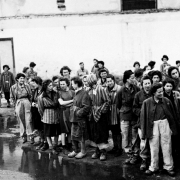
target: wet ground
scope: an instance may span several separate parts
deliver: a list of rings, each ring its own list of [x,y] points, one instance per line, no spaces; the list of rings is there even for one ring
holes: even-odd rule
[[[148,177],[143,173],[139,169],[139,164],[135,166],[125,165],[123,163],[126,158],[126,155],[122,155],[121,157],[117,158],[108,155],[108,160],[105,162],[101,162],[98,160],[93,160],[90,158],[93,152],[93,148],[88,148],[88,154],[86,158],[81,160],[72,159],[66,158],[68,157],[61,152],[59,156],[53,155],[49,151],[45,152],[36,151],[35,148],[28,143],[22,146],[22,141],[19,136],[18,123],[14,115],[14,112],[12,108],[6,108],[4,103],[0,109],[0,175],[0,179],[7,180],[7,179],[12,180],[16,179],[21,180],[55,180],[57,179],[66,180],[119,180],[168,180],[175,179],[180,180],[180,167],[177,171],[177,176],[174,178],[168,176],[161,172],[159,174]]]

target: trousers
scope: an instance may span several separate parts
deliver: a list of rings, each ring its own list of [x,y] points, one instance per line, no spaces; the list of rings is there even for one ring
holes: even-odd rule
[[[150,148],[151,158],[151,163],[148,170],[155,171],[159,169],[159,152],[160,146],[161,146],[163,157],[163,163],[164,161],[163,169],[168,170],[168,171],[173,169],[174,167],[172,155],[171,136],[172,133],[170,129],[169,124],[167,119],[162,120],[154,121],[153,130],[153,137],[149,139]]]
[[[31,108],[31,104],[29,100],[27,99],[18,99],[16,103],[15,110],[18,122],[19,122],[20,126],[20,136],[25,137],[23,136],[29,135],[33,132],[32,125],[32,121]]]
[[[140,140],[138,134],[138,130],[137,128],[133,128],[133,124],[135,124],[135,122],[129,121],[127,121],[121,120],[121,125],[119,126],[121,126],[122,142],[122,147],[126,153],[132,153],[136,155],[136,154],[138,155],[139,154],[140,144]]]
[[[141,139],[142,135],[141,129],[138,129],[138,133],[141,140],[140,141],[140,157],[144,160],[148,160],[146,159],[150,158],[150,152],[149,143],[148,139],[143,140]]]

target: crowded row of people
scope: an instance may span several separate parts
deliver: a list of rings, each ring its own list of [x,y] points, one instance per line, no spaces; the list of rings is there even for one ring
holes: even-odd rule
[[[134,62],[135,71],[130,70],[126,70],[123,75],[122,79],[118,79],[117,76],[112,75],[104,66],[104,62],[95,59],[93,68],[90,75],[84,68],[84,64],[80,63],[80,69],[75,77],[70,77],[71,71],[68,66],[61,67],[60,75],[55,76],[51,79],[42,80],[32,68],[30,73],[18,73],[16,77],[16,83],[10,87],[11,102],[14,102],[16,115],[20,123],[20,134],[23,139],[23,143],[27,143],[27,136],[30,136],[31,144],[35,145],[37,150],[44,151],[50,149],[53,153],[58,154],[62,149],[69,150],[68,157],[80,159],[87,156],[85,142],[88,138],[96,148],[92,155],[92,159],[99,159],[103,161],[107,159],[107,153],[109,133],[111,131],[114,148],[108,152],[116,157],[120,156],[124,152],[129,156],[124,163],[131,164],[135,164],[142,160],[140,169],[144,171],[147,175],[151,175],[159,170],[159,152],[161,148],[164,163],[163,167],[170,176],[175,176],[174,168],[176,164],[176,160],[180,153],[180,148],[177,143],[179,135],[178,134],[180,124],[179,107],[179,85],[180,80],[178,67],[171,66],[164,72],[153,70],[155,62],[151,61],[148,65],[151,69],[140,69],[140,62]],[[38,142],[34,142],[34,133],[40,137]],[[61,134],[61,145],[57,142]],[[167,57],[163,56],[163,63]],[[54,136],[54,142],[51,141]]]

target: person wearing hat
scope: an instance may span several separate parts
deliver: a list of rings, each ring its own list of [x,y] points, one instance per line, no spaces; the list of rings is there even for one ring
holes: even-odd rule
[[[167,63],[169,59],[167,55],[162,55],[164,56],[160,59],[164,62],[160,65],[160,73],[161,71],[164,75],[165,74],[165,70],[164,70],[166,66],[170,66],[171,65]]]
[[[87,76],[87,81],[89,85],[90,88],[88,93],[90,96],[92,102],[91,111],[89,118],[89,124],[88,122],[89,128],[88,127],[89,133],[89,140],[94,142],[96,145],[96,149],[93,155],[92,154],[92,159],[100,159],[100,161],[104,161],[107,159],[106,150],[108,147],[109,130],[108,123],[108,111],[110,103],[110,99],[105,90],[102,86],[98,85],[96,75],[92,74],[91,74]]]
[[[1,75],[1,90],[4,94],[6,101],[7,99],[7,105],[8,103],[7,107],[10,107],[10,90],[11,86],[15,84],[15,81],[13,73],[12,73],[9,71],[10,69],[8,65],[4,65],[3,68],[4,71]]]
[[[135,85],[134,84],[134,73],[130,70],[128,70],[124,72],[123,81],[124,84],[121,89],[117,94],[117,100],[116,98],[117,107],[120,113],[120,124],[122,135],[122,147],[127,154],[131,157],[124,162],[128,164],[132,161],[136,160],[138,157],[139,146],[133,147],[138,139],[138,130],[132,127],[136,124],[137,117],[134,115],[133,110],[133,103],[135,95],[140,89]]]
[[[30,136],[32,133],[33,132],[32,127],[32,121],[31,106],[32,94],[31,89],[29,85],[25,83],[25,74],[21,73],[19,73],[16,75],[16,79],[17,83],[13,85],[10,89],[10,96],[11,100],[15,107],[16,117],[17,115],[18,122],[20,122],[20,136],[21,136],[23,140],[23,144],[27,142],[27,136]],[[33,139],[32,139],[30,140],[35,140]]]
[[[27,80],[32,79],[37,76],[37,72],[34,71],[34,67],[37,65],[33,62],[31,62],[29,66],[29,69],[27,71]]]

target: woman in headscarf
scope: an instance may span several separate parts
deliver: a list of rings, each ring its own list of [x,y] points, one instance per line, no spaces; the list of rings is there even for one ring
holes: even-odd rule
[[[92,154],[92,159],[95,159],[100,158],[101,162],[102,161],[106,160],[106,149],[108,146],[109,129],[108,128],[108,115],[107,115],[110,102],[110,100],[104,88],[101,86],[97,84],[97,79],[95,75],[93,74],[87,76],[87,81],[90,87],[89,94],[92,101],[92,105],[89,126],[89,139],[94,142],[95,142],[97,146],[95,151],[93,155]]]

